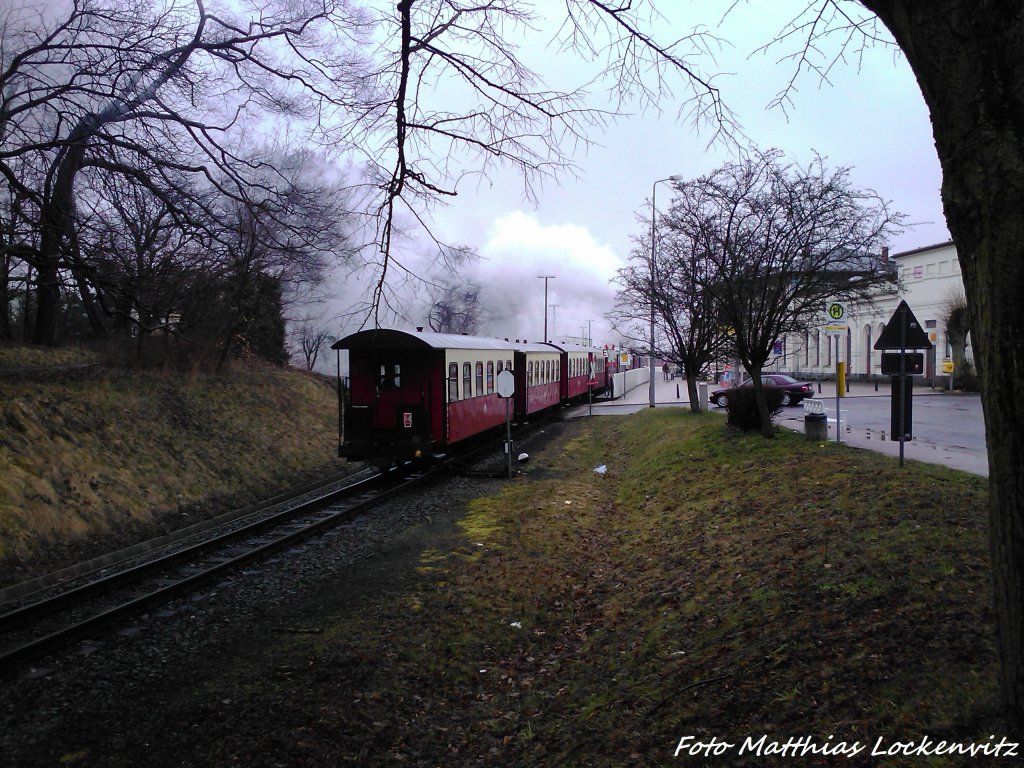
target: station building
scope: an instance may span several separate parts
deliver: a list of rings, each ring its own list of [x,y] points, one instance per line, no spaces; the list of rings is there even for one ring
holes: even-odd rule
[[[900,287],[896,295],[879,295],[871,306],[847,306],[846,337],[826,335],[824,316],[820,327],[786,338],[781,345],[780,353],[765,370],[790,374],[797,378],[835,378],[837,352],[846,363],[850,379],[872,379],[881,375],[881,352],[872,348],[901,300],[905,300],[933,343],[933,348],[925,354],[924,382],[936,385],[947,382],[953,354],[946,322],[950,301],[965,296],[962,275],[955,245],[951,241],[891,255],[884,251],[880,257],[884,267],[892,270],[894,264]],[[973,363],[969,337],[965,358]]]

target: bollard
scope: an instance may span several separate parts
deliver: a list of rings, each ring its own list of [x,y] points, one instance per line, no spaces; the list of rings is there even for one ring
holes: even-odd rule
[[[824,442],[828,440],[828,431],[827,418],[822,401],[818,400],[804,400],[804,406],[805,416],[804,420],[805,430],[805,438],[809,441]]]

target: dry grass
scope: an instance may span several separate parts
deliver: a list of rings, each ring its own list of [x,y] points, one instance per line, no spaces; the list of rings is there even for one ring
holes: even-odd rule
[[[96,377],[25,381],[0,377],[0,561],[30,561],[56,542],[83,541],[143,529],[154,524],[167,529],[202,501],[256,489],[266,491],[298,474],[331,463],[336,439],[336,404],[331,386],[305,374],[252,365],[218,376],[106,372]],[[38,349],[2,348],[0,359],[38,366],[88,361],[87,355],[62,351],[49,361]]]

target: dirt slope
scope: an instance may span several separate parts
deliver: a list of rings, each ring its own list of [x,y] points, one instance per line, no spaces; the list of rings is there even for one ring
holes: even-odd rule
[[[91,362],[88,352],[0,348],[0,585],[59,567],[69,559],[94,554],[209,517],[232,505],[241,506],[319,473],[336,469],[336,400],[332,382],[300,372],[249,363],[220,376],[117,371],[100,366],[80,367]]]

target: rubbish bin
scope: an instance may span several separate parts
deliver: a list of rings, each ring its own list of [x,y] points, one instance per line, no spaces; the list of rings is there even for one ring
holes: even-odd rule
[[[805,438],[810,441],[827,441],[828,437],[827,416],[825,412],[823,402],[819,400],[811,399],[803,401],[805,415],[804,419],[805,431]]]

